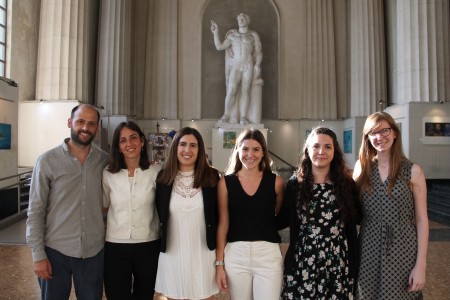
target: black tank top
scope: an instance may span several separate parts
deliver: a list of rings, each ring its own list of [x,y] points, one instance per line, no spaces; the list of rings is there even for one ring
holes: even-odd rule
[[[276,197],[275,185],[276,175],[269,172],[264,172],[262,179],[256,193],[252,196],[246,194],[239,181],[237,174],[232,174],[225,176],[225,180],[228,193],[229,223],[229,227],[227,239],[228,242],[245,241],[264,241],[276,243],[280,243],[281,240],[276,229],[276,219],[275,215]]]

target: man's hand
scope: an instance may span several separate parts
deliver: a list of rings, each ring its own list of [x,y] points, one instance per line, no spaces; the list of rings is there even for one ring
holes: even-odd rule
[[[52,279],[52,268],[50,263],[48,259],[43,259],[45,260],[38,261],[34,263],[34,267],[33,268],[36,275],[41,279],[48,280],[48,279]]]

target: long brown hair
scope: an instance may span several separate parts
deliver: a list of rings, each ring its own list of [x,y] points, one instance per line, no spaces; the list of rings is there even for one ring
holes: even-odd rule
[[[159,177],[156,182],[167,185],[172,185],[179,169],[177,156],[178,146],[181,138],[186,135],[192,135],[197,139],[198,145],[198,155],[195,163],[194,178],[194,182],[193,187],[195,188],[216,186],[219,178],[219,172],[209,164],[206,154],[204,142],[200,133],[196,129],[189,127],[184,127],[178,131],[175,135],[169,150],[168,160],[166,165]]]
[[[368,135],[370,131],[380,125],[381,121],[386,121],[391,129],[395,134],[396,138],[394,140],[390,151],[389,168],[389,173],[390,181],[388,187],[388,194],[390,195],[397,179],[407,180],[402,176],[401,169],[401,165],[402,161],[409,161],[404,154],[402,144],[401,133],[393,118],[387,112],[377,112],[370,115],[366,120],[363,130],[363,136],[361,146],[359,152],[359,159],[361,167],[361,173],[356,181],[361,194],[365,191],[372,191],[372,187],[371,176],[373,164],[372,163],[374,158],[377,154],[376,150],[372,145],[369,139]]]
[[[329,178],[333,183],[333,184],[340,213],[340,219],[345,222],[348,222],[357,216],[359,206],[359,202],[356,191],[356,186],[345,163],[343,156],[343,153],[338,143],[336,135],[333,130],[323,127],[313,128],[306,141],[303,148],[303,152],[296,175],[297,179],[300,184],[298,199],[298,203],[300,207],[304,206],[308,207],[313,197],[313,189],[314,179],[312,171],[312,162],[309,155],[308,147],[312,138],[321,134],[329,136],[333,140],[334,156],[330,164]]]
[[[148,145],[147,140],[144,134],[138,125],[131,121],[126,122],[121,122],[116,128],[114,132],[110,151],[109,156],[109,164],[107,170],[112,173],[116,173],[123,169],[127,168],[123,155],[120,151],[119,145],[120,139],[121,130],[125,127],[133,131],[137,132],[141,140],[144,142],[140,155],[139,165],[142,170],[148,169],[150,165],[148,153]]]
[[[267,145],[263,134],[259,130],[255,129],[246,129],[241,132],[237,139],[232,153],[229,159],[229,162],[225,172],[225,174],[229,174],[236,173],[242,169],[242,163],[239,159],[239,148],[242,144],[246,140],[252,139],[256,141],[261,145],[263,153],[263,157],[259,165],[259,170],[262,171],[272,172],[271,167],[271,160],[268,151]]]

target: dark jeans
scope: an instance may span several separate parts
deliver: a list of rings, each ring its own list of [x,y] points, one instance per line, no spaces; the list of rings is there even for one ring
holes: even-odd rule
[[[108,300],[149,299],[153,299],[157,270],[160,247],[160,239],[155,241],[140,243],[117,243],[105,242],[105,249],[104,278],[105,288],[105,292]]]
[[[97,300],[102,298],[103,292],[103,272],[104,252],[103,248],[95,257],[85,258],[76,258],[67,256],[49,247],[45,247],[45,251],[52,267],[52,279],[48,280],[39,279],[39,283],[41,288],[41,299],[50,300],[58,300],[69,299],[72,286],[72,278],[74,283],[76,298],[79,300]]]

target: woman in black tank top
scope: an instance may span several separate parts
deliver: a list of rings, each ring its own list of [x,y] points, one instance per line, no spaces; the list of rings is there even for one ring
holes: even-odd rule
[[[271,172],[270,160],[264,136],[259,130],[251,130],[247,129],[241,133],[236,142],[235,148],[230,158],[225,177],[220,180],[218,186],[219,220],[216,254],[216,277],[219,288],[223,291],[229,291],[232,299],[259,299],[276,300],[280,297],[282,278],[282,257],[279,246],[280,240],[276,227],[276,215],[281,207],[284,189],[283,179]]]

